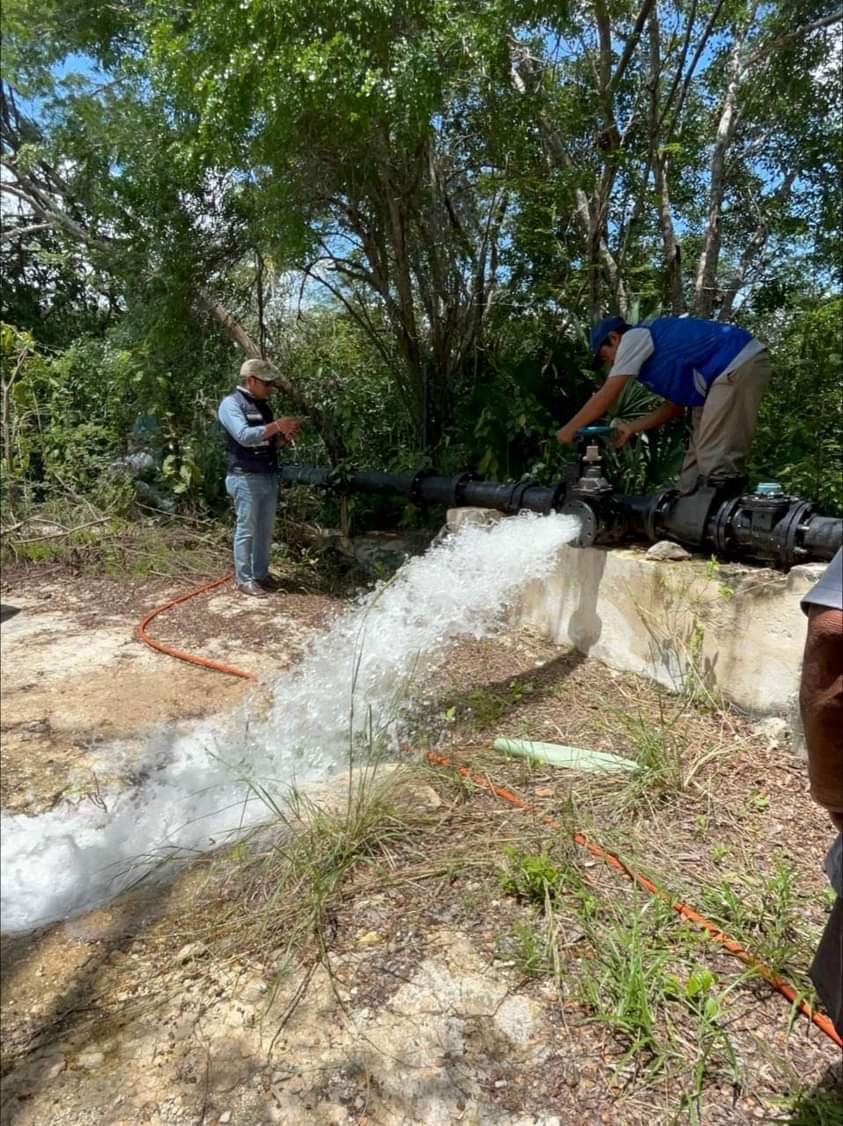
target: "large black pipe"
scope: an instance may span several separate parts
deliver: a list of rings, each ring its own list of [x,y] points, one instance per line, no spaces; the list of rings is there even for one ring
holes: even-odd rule
[[[523,509],[545,514],[554,510],[558,503],[559,487],[545,487],[532,482],[500,483],[474,479],[469,473],[447,478],[424,470],[414,474],[394,474],[354,470],[346,473],[294,465],[285,465],[280,468],[281,481],[287,484],[319,487],[342,494],[364,493],[376,495],[405,495],[417,504],[442,504],[451,507],[485,507],[508,513],[515,513]]]
[[[798,562],[830,560],[843,543],[843,520],[817,515],[809,502],[774,489],[762,494],[736,495],[734,482],[702,483],[687,497],[670,488],[649,496],[626,496],[615,492],[604,476],[597,446],[591,445],[569,468],[564,479],[556,486],[543,486],[529,480],[506,484],[474,479],[469,473],[447,478],[429,470],[413,474],[391,474],[357,470],[346,473],[294,465],[283,466],[279,472],[283,483],[321,488],[341,494],[405,495],[416,504],[440,504],[452,507],[476,506],[513,514],[524,509],[543,514],[561,510],[577,516],[582,524],[577,546],[612,545],[629,535],[652,541],[667,538],[726,559],[753,559],[787,570]]]
[[[803,545],[806,552],[811,557],[824,560],[831,560],[842,545],[841,520],[813,514],[803,534]]]
[[[705,550],[725,559],[751,559],[773,564],[784,571],[801,562],[830,560],[843,544],[843,520],[815,514],[812,502],[780,492],[732,495],[727,484],[700,485],[694,493],[683,497],[673,488],[649,496],[623,497],[618,500],[627,517],[629,533],[652,540],[669,538],[698,550]]]

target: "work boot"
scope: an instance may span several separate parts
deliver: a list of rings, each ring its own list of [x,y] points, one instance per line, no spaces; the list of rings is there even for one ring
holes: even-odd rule
[[[268,573],[267,575],[262,578],[254,580],[265,592],[276,592],[282,589],[282,585],[276,577]]]
[[[263,598],[267,596],[267,592],[254,579],[246,582],[236,584],[236,588],[239,592],[250,596]]]
[[[715,473],[709,475],[705,482],[709,485],[715,487],[718,491],[721,497],[728,498],[740,495],[746,491],[748,479],[745,475],[741,475],[719,474]]]

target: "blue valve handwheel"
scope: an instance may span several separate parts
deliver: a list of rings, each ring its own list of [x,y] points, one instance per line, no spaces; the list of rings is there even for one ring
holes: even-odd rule
[[[613,429],[612,425],[605,424],[603,425],[594,425],[581,428],[576,431],[577,436],[584,437],[594,436],[611,433]]]

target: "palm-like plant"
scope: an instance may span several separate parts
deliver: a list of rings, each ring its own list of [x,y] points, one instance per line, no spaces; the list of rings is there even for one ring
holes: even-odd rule
[[[676,478],[683,460],[687,425],[681,419],[657,429],[648,431],[635,437],[618,450],[609,447],[606,452],[606,473],[618,490],[630,494],[648,492]],[[609,418],[630,422],[652,411],[661,401],[636,380],[629,380],[617,402],[608,412]]]

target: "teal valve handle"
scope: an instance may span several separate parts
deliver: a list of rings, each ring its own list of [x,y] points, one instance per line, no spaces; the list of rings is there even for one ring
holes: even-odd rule
[[[577,437],[585,438],[593,436],[603,435],[611,433],[614,428],[608,424],[601,424],[599,425],[592,425],[581,428],[576,431]]]

